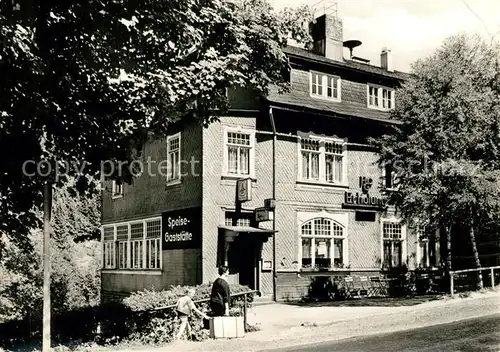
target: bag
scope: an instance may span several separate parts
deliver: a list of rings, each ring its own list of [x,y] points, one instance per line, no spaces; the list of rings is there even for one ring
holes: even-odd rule
[[[208,319],[203,318],[203,329],[205,330],[209,330],[210,328],[210,320],[211,320],[210,318]]]

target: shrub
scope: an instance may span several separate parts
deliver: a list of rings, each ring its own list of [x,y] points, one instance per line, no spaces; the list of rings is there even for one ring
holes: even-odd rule
[[[121,303],[113,302],[98,306],[81,308],[54,314],[51,327],[53,342],[62,344],[77,340],[83,343],[88,342],[95,342],[106,345],[127,342],[151,345],[156,344],[164,344],[172,341],[178,325],[176,313],[173,308],[155,310],[153,309],[174,305],[179,297],[186,294],[189,287],[174,286],[170,290],[158,291],[142,291],[134,293]],[[41,315],[31,320],[14,320],[0,325],[0,347],[8,348],[17,347],[21,344],[40,341],[41,337],[42,323]],[[194,314],[190,319],[190,323],[194,340],[200,341],[209,338],[209,333],[204,327],[202,318]],[[195,287],[196,293],[193,301],[208,299],[211,291],[211,284],[206,284]],[[240,296],[231,299],[231,305],[230,316],[241,316],[244,299]],[[249,287],[237,285],[230,285],[231,294],[249,291]],[[196,303],[199,310],[209,313],[208,303]],[[247,307],[251,306],[253,295],[248,295]],[[75,321],[79,325],[75,328]]]
[[[154,310],[156,309],[175,305],[178,298],[186,294],[190,287],[186,286],[174,286],[170,290],[158,291],[151,291],[147,290],[134,293],[123,301],[124,305],[132,311],[135,312],[134,321],[129,323],[130,335],[130,339],[146,344],[161,344],[171,342],[176,333],[178,325],[176,313],[174,308]],[[196,301],[210,298],[211,287],[210,283],[194,287],[196,292],[193,299],[200,310],[210,316],[210,310],[207,302],[196,303]],[[189,319],[192,330],[192,338],[197,341],[205,340],[209,337],[208,331],[204,327],[203,320],[198,315],[194,314]],[[241,316],[244,304],[244,300],[243,296],[239,296],[231,298],[230,311],[230,316]],[[238,285],[230,285],[231,295],[243,292],[249,291],[249,287]],[[247,296],[247,307],[250,307],[253,300],[253,294]]]

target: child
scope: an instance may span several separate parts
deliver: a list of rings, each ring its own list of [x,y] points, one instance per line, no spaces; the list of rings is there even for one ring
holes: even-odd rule
[[[179,298],[177,302],[176,310],[179,318],[181,322],[178,333],[177,332],[176,339],[178,342],[187,326],[188,332],[188,336],[191,336],[191,328],[188,321],[188,317],[191,316],[192,311],[194,311],[206,319],[209,319],[209,317],[199,310],[196,307],[192,299],[195,293],[195,288],[190,288],[185,296]]]

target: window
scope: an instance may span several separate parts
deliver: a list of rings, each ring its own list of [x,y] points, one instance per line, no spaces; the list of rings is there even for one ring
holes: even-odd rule
[[[161,219],[154,219],[145,221],[146,227],[146,259],[145,261],[146,269],[161,269],[161,258],[162,254],[161,249]]]
[[[390,268],[391,267],[398,267],[406,264],[406,260],[404,259],[405,253],[404,243],[405,235],[404,228],[402,224],[398,222],[392,221],[382,221],[383,250],[382,257],[382,266]]]
[[[343,226],[332,220],[327,218],[316,218],[306,222],[301,225],[300,234],[301,238],[302,268],[323,268],[342,267],[345,263],[345,231]]]
[[[440,264],[440,260],[439,231],[427,231],[419,231],[419,238],[417,255],[418,261],[418,267],[424,268],[431,267],[435,267]]]
[[[308,136],[300,139],[300,154],[299,158],[301,165],[299,179],[303,181],[322,182],[332,184],[338,184],[342,185],[346,183],[345,167],[346,159],[346,144],[344,140],[324,139]]]
[[[238,218],[236,226],[252,226],[253,220],[253,213],[245,213],[241,212]],[[228,226],[233,226],[233,220],[237,213],[233,212],[225,212],[225,225]]]
[[[115,268],[115,265],[108,265],[108,263],[114,262],[114,234],[116,228],[116,242],[118,250],[118,269],[161,269],[161,218],[154,218],[113,225],[104,227],[104,268]],[[111,233],[113,236],[112,249],[108,250],[109,244],[107,238],[111,238]],[[113,259],[109,259],[108,251],[113,250]]]
[[[119,181],[112,180],[112,198],[118,198],[122,197],[124,193],[123,190],[123,184]]]
[[[340,101],[341,97],[341,81],[340,77],[321,73],[315,72],[310,72],[310,88],[311,96],[316,97],[320,97],[329,99],[337,101]]]
[[[334,142],[325,142],[325,170],[326,182],[335,183],[343,183],[343,160],[344,156],[343,149],[343,144]]]
[[[114,226],[104,226],[103,229],[103,268],[115,268],[115,237]]]
[[[180,180],[180,165],[181,154],[180,150],[181,142],[181,137],[180,133],[178,133],[167,137],[167,149],[168,161],[167,178],[167,182],[171,182],[173,181]]]
[[[368,85],[368,106],[374,108],[382,110],[389,110],[394,108],[394,90],[392,89],[381,87],[376,86]]]
[[[225,174],[231,176],[245,176],[252,177],[254,173],[254,139],[255,131],[225,128],[225,132],[224,166]]]
[[[301,140],[301,146],[302,168],[302,179],[309,180],[319,180],[319,162],[320,156],[319,141],[307,140]]]
[[[397,189],[399,181],[398,177],[396,172],[391,164],[387,164],[382,170],[382,176],[384,187],[389,190],[393,190]]]
[[[129,268],[130,265],[128,260],[129,258],[128,246],[129,236],[129,228],[128,224],[121,225],[117,226],[116,225],[117,240],[119,253],[118,254],[119,261],[118,266],[120,269],[124,269]]]

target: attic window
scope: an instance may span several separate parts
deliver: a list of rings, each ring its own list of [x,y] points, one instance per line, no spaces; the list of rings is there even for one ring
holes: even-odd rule
[[[340,101],[341,97],[341,81],[340,77],[332,75],[316,72],[310,71],[310,93],[312,97],[330,99],[328,100]]]
[[[394,108],[394,90],[389,88],[370,85],[368,85],[368,95],[367,99],[368,107],[377,109],[382,110],[390,110]]]

